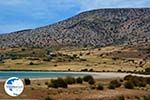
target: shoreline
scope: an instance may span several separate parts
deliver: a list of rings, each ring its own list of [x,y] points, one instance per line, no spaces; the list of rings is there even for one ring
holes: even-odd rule
[[[11,70],[7,69],[9,70],[0,70],[0,72],[12,72],[10,71],[15,72],[15,71],[24,72],[93,72],[98,73],[99,72],[104,73],[102,72],[107,73],[111,72],[110,73],[112,72],[115,73],[113,72],[118,73],[126,73],[139,74],[146,75],[150,75],[150,73],[142,72],[126,71],[95,71],[97,70],[91,71],[83,71],[73,70],[67,71],[69,70],[21,70],[17,69]]]
[[[150,75],[138,74],[128,73],[114,72],[66,72],[72,74],[78,74],[76,75],[80,74],[84,76],[85,75],[91,75],[96,79],[121,79],[128,75],[136,76],[143,77],[150,77]],[[58,78],[56,77],[26,77],[29,78],[31,80],[49,80],[47,79],[51,80],[50,79]],[[0,78],[0,82],[3,81],[7,80],[5,79],[7,78]],[[76,77],[83,77],[81,76],[73,76]],[[43,72],[39,72],[39,74],[41,73],[45,73]],[[50,72],[53,73],[58,73],[56,72]],[[65,72],[60,72],[63,73],[67,73]],[[66,77],[68,76],[63,76]],[[25,78],[20,78],[23,79]]]

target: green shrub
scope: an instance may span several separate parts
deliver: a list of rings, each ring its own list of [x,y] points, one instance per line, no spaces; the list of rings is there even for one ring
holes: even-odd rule
[[[146,86],[146,82],[142,81],[144,82],[140,82],[138,86],[141,87],[145,87]]]
[[[115,89],[116,88],[113,84],[109,84],[108,88],[111,89]]]
[[[75,78],[71,77],[67,77],[64,79],[67,84],[75,84],[76,81]]]
[[[76,79],[76,83],[82,84],[83,82],[82,78],[79,77]]]
[[[121,82],[117,80],[112,80],[109,84],[108,88],[110,89],[114,89],[120,87],[121,86]]]
[[[89,70],[87,69],[81,69],[81,71],[86,72]]]
[[[121,83],[117,80],[113,80],[109,83],[115,86],[117,88],[121,86]]]
[[[34,65],[34,63],[32,62],[30,62],[29,65]]]
[[[67,88],[68,87],[66,82],[61,78],[57,78],[59,79],[52,79],[50,85],[49,83],[48,87],[59,88],[59,87],[63,88]]]
[[[25,85],[30,85],[31,83],[31,82],[29,78],[25,78],[24,81]]]
[[[102,84],[100,82],[97,87],[97,90],[103,90],[104,88]]]
[[[144,100],[150,100],[150,96],[144,96]]]
[[[48,96],[44,98],[46,99],[44,100],[52,100],[52,98]]]
[[[128,89],[133,89],[134,88],[134,84],[130,81],[126,81],[128,82],[125,82],[124,87]]]
[[[21,51],[25,51],[27,49],[23,48],[22,47]]]
[[[15,53],[11,53],[7,55],[9,56],[11,60],[14,60],[18,59],[18,55]]]
[[[88,81],[93,79],[94,78],[90,75],[86,75],[88,76],[84,76],[83,79],[85,82],[89,82]]]
[[[142,79],[141,79],[137,77],[133,77],[128,81],[131,81],[134,85],[135,86],[140,86],[141,83],[142,85]]]
[[[45,81],[45,85],[48,85],[50,83],[46,82]]]
[[[87,61],[87,59],[80,58],[80,61]]]
[[[76,58],[77,58],[77,54],[73,54],[73,57]]]
[[[124,77],[124,80],[128,80],[132,79],[133,76],[132,75],[128,75]]]
[[[150,68],[146,68],[145,71],[145,72],[150,73]]]
[[[146,79],[146,83],[149,84],[150,84],[150,77],[147,77]]]
[[[89,69],[89,72],[93,72],[94,70],[93,69]]]
[[[125,100],[125,97],[123,96],[119,96],[114,100]]]
[[[125,77],[125,80],[127,80],[133,83],[134,86],[143,87],[147,86],[145,85],[148,84],[149,81],[147,79],[149,78],[140,77],[128,75],[128,76]]]
[[[95,80],[93,79],[91,79],[87,82],[91,85],[95,84]]]

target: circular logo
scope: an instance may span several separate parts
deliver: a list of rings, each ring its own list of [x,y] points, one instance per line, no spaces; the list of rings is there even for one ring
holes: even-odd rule
[[[7,80],[6,81],[4,85],[4,88],[7,94],[14,97],[18,96],[22,93],[24,89],[24,85],[22,81],[22,80],[17,77],[12,77]]]

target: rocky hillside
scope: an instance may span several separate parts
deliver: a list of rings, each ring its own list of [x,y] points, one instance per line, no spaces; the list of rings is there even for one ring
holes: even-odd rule
[[[92,46],[97,47],[110,45],[135,44],[141,42],[146,42],[150,41],[150,8],[135,8],[137,9],[129,8],[125,8],[123,9],[101,9],[84,12],[71,18],[65,20],[51,25],[39,28],[27,30],[20,31],[7,34],[0,35],[0,47],[38,47],[57,46],[64,46],[83,47]]]

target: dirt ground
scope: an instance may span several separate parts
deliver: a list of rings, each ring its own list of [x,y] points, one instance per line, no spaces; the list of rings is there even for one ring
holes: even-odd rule
[[[5,99],[9,100],[13,99],[24,100],[22,99],[31,100],[46,100],[44,99],[48,96],[54,100],[102,100],[116,100],[115,98],[120,96],[124,96],[126,99],[127,100],[138,100],[143,97],[146,96],[150,96],[150,88],[146,88],[130,89],[125,89],[122,85],[120,88],[116,88],[115,90],[108,89],[106,85],[107,84],[111,81],[109,80],[97,80],[97,82],[104,84],[104,90],[100,90],[92,89],[90,85],[86,83],[80,84],[68,85],[70,86],[66,89],[59,88],[57,89],[52,88],[48,88],[46,84],[45,86],[45,82],[47,82],[50,80],[33,80],[35,81],[31,81],[31,85],[25,86],[25,88],[22,94],[18,97],[11,97],[6,94],[4,90],[4,82],[0,82],[0,100],[5,100]]]

